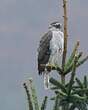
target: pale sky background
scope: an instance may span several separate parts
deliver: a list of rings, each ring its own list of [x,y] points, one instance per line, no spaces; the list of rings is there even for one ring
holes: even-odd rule
[[[37,53],[36,52],[38,45],[39,40],[42,35],[48,30],[48,26],[51,22],[56,20],[63,21],[62,14],[63,16],[62,9],[62,0],[0,0],[0,110],[28,110],[27,106],[27,102],[25,92],[23,86],[22,88],[22,83],[27,79],[32,76],[36,85],[37,92],[39,97],[42,98],[45,94],[49,94],[49,91],[46,92],[43,88],[43,83],[42,78],[38,76],[37,71],[37,63],[36,58]],[[68,48],[69,54],[74,44],[77,40],[80,40],[80,49],[84,51],[84,56],[88,51],[88,11],[88,0],[69,0],[68,11],[69,11],[68,15],[69,15],[68,19],[69,23],[69,29]],[[81,78],[83,77],[83,74],[87,74],[88,72],[88,62],[83,66],[82,67],[77,75]]]

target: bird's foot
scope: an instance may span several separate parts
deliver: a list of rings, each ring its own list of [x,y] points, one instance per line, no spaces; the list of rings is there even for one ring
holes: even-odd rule
[[[46,65],[47,71],[49,71],[50,72],[54,66],[55,65],[49,64]]]

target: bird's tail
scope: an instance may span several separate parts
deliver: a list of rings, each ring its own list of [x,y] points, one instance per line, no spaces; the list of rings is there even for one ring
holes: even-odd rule
[[[49,89],[49,73],[45,68],[44,75],[44,87],[45,89]]]
[[[45,71],[45,67],[40,65],[39,63],[38,66],[38,71],[39,75],[43,75],[41,74]]]

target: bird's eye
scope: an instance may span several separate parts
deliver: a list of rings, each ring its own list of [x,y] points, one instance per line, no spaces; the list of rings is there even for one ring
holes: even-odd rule
[[[56,25],[56,28],[61,28],[61,26],[60,25]]]

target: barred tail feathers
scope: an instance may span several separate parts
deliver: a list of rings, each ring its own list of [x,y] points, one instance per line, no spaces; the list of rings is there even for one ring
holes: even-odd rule
[[[44,75],[44,87],[46,90],[49,89],[49,73],[45,68]]]

